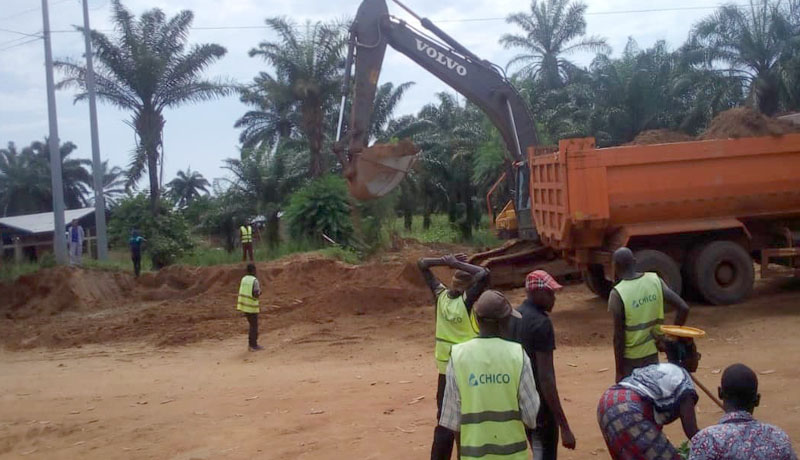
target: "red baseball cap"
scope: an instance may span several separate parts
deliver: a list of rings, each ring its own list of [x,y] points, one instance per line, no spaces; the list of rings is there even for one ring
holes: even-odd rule
[[[540,289],[548,289],[552,291],[560,290],[563,287],[549,274],[543,270],[535,270],[527,275],[525,283],[525,287],[527,291],[532,291]]]

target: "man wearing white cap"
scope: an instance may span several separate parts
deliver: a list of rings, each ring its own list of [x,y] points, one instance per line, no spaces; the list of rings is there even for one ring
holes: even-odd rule
[[[533,365],[535,381],[542,402],[538,416],[536,429],[527,431],[532,447],[534,460],[556,460],[557,454],[560,428],[563,446],[574,450],[576,442],[560,403],[556,382],[553,360],[553,352],[555,348],[555,339],[553,326],[549,314],[553,309],[555,302],[555,292],[563,287],[546,271],[536,270],[527,275],[525,285],[527,296],[518,309],[523,318],[512,322],[512,338],[522,344]]]

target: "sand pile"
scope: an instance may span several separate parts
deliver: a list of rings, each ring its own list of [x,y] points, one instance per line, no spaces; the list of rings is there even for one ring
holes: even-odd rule
[[[694,140],[693,136],[683,133],[664,129],[663,129],[641,131],[636,137],[635,139],[626,145],[644,145],[668,143],[685,142]]]
[[[0,297],[12,300],[0,304],[0,339],[9,349],[39,346],[71,347],[89,343],[145,340],[160,345],[178,345],[206,339],[223,339],[243,333],[245,324],[235,307],[238,284],[245,271],[240,264],[214,267],[171,266],[135,280],[130,274],[66,268],[54,268],[21,278],[11,285],[0,286]],[[416,254],[398,253],[380,261],[354,266],[313,254],[298,255],[273,262],[256,264],[264,294],[261,299],[263,321],[267,328],[295,322],[328,322],[340,316],[391,313],[405,307],[422,307],[430,304],[430,294],[415,266]]]
[[[777,119],[768,117],[751,109],[742,107],[728,110],[717,115],[712,121],[706,132],[699,136],[700,140],[766,136],[780,136],[780,135],[800,132],[800,127],[786,120]]]

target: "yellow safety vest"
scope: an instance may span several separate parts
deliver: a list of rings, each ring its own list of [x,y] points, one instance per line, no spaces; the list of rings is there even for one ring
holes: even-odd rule
[[[519,405],[519,387],[523,366],[523,349],[520,344],[497,338],[477,338],[452,347],[452,363],[461,400],[461,424],[460,428],[461,460],[469,459],[492,460],[528,460],[527,439]]]
[[[624,305],[625,323],[625,348],[624,357],[630,359],[638,359],[658,353],[654,339],[655,335],[660,334],[659,324],[663,324],[664,314],[663,293],[661,280],[656,273],[646,273],[639,278],[632,280],[622,280],[614,288],[619,295]]]
[[[449,297],[445,289],[437,296],[436,317],[436,334],[435,357],[439,374],[445,374],[453,345],[468,341],[478,335],[478,327],[474,314],[467,314],[464,294],[454,299]]]
[[[253,288],[256,278],[251,275],[245,275],[242,279],[240,284],[237,303],[237,309],[246,313],[259,313],[259,299],[253,296]]]
[[[240,226],[241,242],[244,243],[250,243],[253,241],[252,234],[252,227],[248,225],[248,226]]]

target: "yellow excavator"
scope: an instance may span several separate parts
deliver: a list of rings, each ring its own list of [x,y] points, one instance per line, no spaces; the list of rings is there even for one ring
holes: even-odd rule
[[[501,135],[506,148],[505,172],[487,196],[487,204],[492,218],[491,195],[502,181],[506,182],[511,195],[493,223],[500,236],[509,240],[500,247],[473,255],[470,262],[485,266],[492,271],[492,284],[496,286],[520,285],[529,271],[542,268],[559,278],[579,278],[579,273],[558,257],[555,251],[541,243],[532,218],[530,195],[530,176],[526,153],[528,148],[539,144],[534,120],[527,105],[499,66],[478,57],[426,18],[420,17],[398,0],[391,0],[416,19],[425,32],[390,14],[385,0],[363,0],[349,32],[349,42],[334,151],[341,163],[352,195],[359,200],[375,199],[388,193],[400,183],[414,164],[418,150],[410,141],[369,146],[368,129],[373,110],[373,103],[387,45],[404,55],[451,87],[484,111]],[[342,130],[346,100],[352,89],[353,100],[346,133]]]

